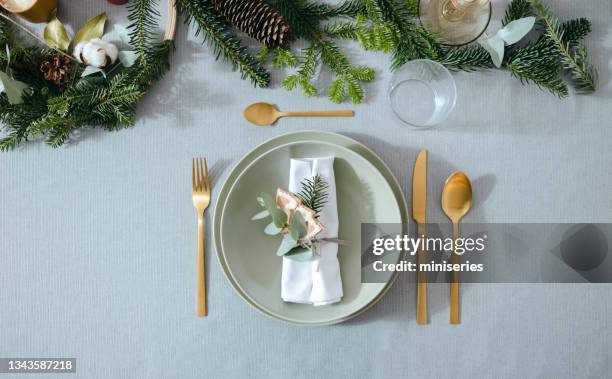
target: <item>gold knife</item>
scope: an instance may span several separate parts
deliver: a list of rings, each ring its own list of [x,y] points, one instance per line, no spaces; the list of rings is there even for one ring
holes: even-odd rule
[[[417,225],[418,234],[417,237],[423,237],[426,232],[426,204],[427,182],[427,150],[423,149],[419,153],[416,160],[413,173],[412,194],[412,216]],[[423,325],[428,323],[427,306],[427,286],[425,274],[419,268],[425,261],[426,257],[421,244],[419,244],[418,259],[417,308],[417,323]]]

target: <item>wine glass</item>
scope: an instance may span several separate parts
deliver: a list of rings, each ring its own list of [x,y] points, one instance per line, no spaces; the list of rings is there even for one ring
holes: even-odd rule
[[[472,42],[479,38],[484,32],[488,26],[491,18],[492,9],[490,0],[419,0],[419,15],[422,25],[439,38],[441,39],[444,44],[457,46],[467,44]]]

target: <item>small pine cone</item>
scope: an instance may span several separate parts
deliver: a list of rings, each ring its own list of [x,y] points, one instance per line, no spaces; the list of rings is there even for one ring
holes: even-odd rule
[[[43,73],[44,79],[52,82],[57,85],[61,85],[67,80],[69,72],[69,66],[71,62],[70,58],[67,57],[59,53],[55,53],[42,61],[40,67],[40,71]]]
[[[283,47],[288,43],[290,28],[284,21],[280,13],[262,0],[211,0],[215,9],[226,18],[229,23],[249,36],[263,43],[269,47]]]

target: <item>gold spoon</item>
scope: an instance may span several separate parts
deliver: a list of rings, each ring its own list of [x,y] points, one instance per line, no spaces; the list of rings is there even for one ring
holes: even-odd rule
[[[279,117],[294,116],[333,116],[337,117],[339,116],[350,117],[354,116],[354,112],[351,110],[317,111],[305,112],[281,112],[274,106],[272,104],[260,102],[249,105],[244,111],[244,116],[247,120],[256,125],[263,126],[272,125]]]
[[[441,200],[441,205],[444,212],[453,224],[453,242],[459,238],[459,222],[470,210],[472,203],[472,188],[469,178],[462,172],[455,172],[449,176],[445,183],[442,193]],[[459,289],[458,272],[452,270],[451,275],[451,292],[450,299],[451,303],[450,314],[450,324],[460,324],[459,309]],[[453,243],[453,252],[451,256],[451,264],[460,264],[460,256],[455,253],[455,243]]]

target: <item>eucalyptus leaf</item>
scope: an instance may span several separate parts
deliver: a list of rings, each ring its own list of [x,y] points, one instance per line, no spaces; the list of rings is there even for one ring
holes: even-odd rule
[[[310,261],[314,259],[314,255],[312,251],[311,250],[307,248],[303,248],[298,246],[293,249],[284,255],[288,258],[293,260],[302,262],[306,261]]]
[[[269,216],[270,215],[268,211],[267,210],[263,210],[252,217],[251,220],[259,220]]]
[[[277,251],[277,256],[282,256],[286,254],[293,249],[297,245],[297,241],[292,238],[290,234],[286,234],[283,238],[279,247]]]
[[[51,15],[51,18],[49,22],[45,27],[43,35],[45,41],[50,47],[65,51],[67,50],[70,44],[70,39],[63,24],[57,17],[57,9],[54,9]]]
[[[6,72],[0,71],[0,80],[4,88],[4,91],[7,95],[10,104],[22,104],[23,102],[22,96],[24,91],[30,87],[24,83],[14,79],[9,76]]]
[[[82,77],[88,76],[96,73],[101,72],[105,77],[105,74],[102,68],[97,67],[93,66],[87,66],[82,73],[81,76]]]
[[[272,217],[274,223],[277,227],[281,228],[285,227],[285,226],[287,222],[287,215],[281,210],[277,208],[274,208],[270,210],[269,211]]]
[[[281,232],[282,228],[277,227],[274,223],[270,223],[265,227],[264,232],[265,234],[275,236],[273,235],[277,235]]]
[[[290,231],[294,239],[298,240],[303,237],[307,234],[307,228],[305,220],[300,212],[295,212],[291,220],[290,227]]]
[[[261,205],[265,207],[268,211],[271,211],[271,209],[277,209],[276,204],[272,196],[266,193],[261,193],[259,198],[258,199]]]
[[[126,67],[131,67],[136,61],[138,57],[138,54],[134,51],[120,51],[118,54],[118,58],[123,66]]]
[[[277,208],[276,203],[272,196],[266,193],[261,193],[259,198],[258,196],[258,201],[260,205],[264,206],[271,216],[275,225],[280,228],[286,227],[287,220],[287,216],[281,209]]]
[[[73,46],[75,46],[80,42],[87,41],[96,38],[102,37],[104,30],[104,28],[107,17],[105,12],[102,13],[87,20],[83,26],[76,34],[73,41]]]

